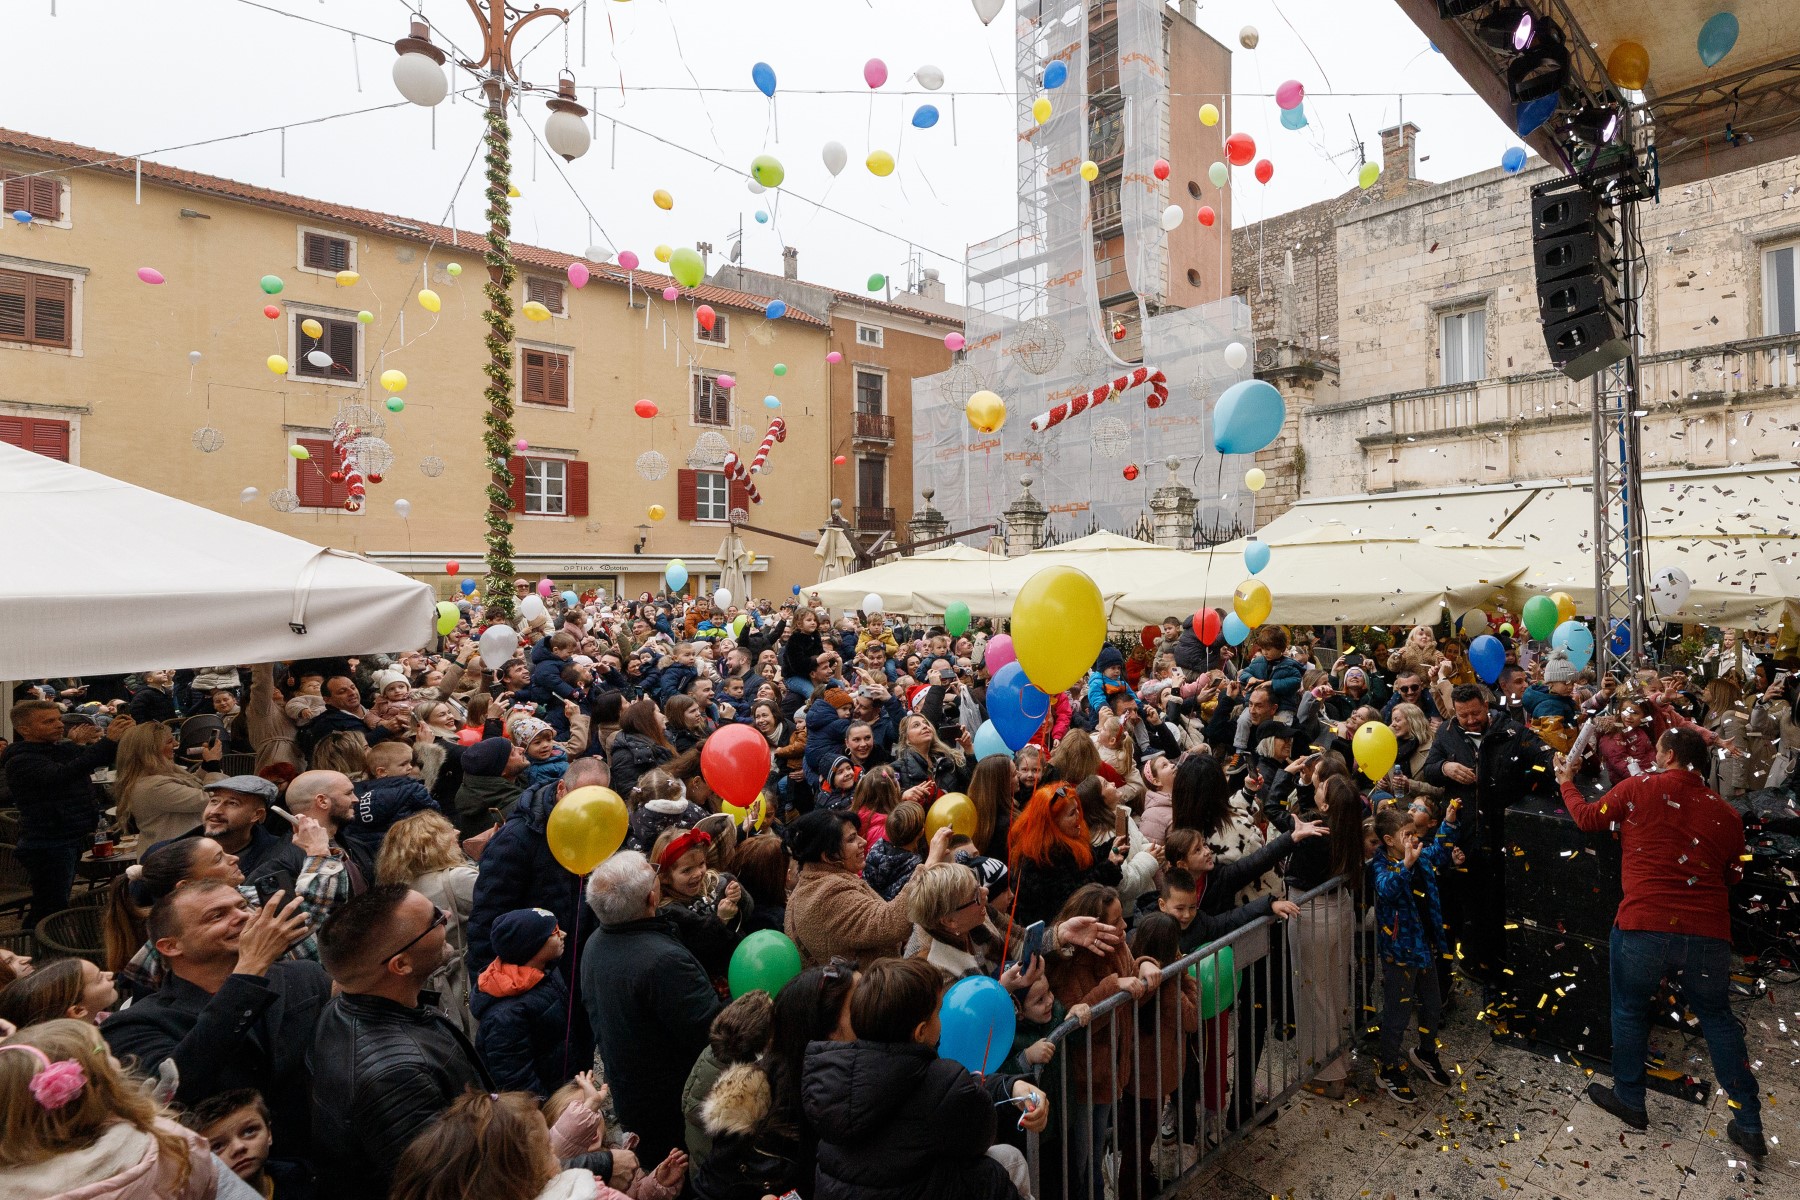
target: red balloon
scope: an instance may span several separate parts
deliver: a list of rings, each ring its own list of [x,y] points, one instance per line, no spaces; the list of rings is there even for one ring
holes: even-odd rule
[[[1254,169],[1255,178],[1261,183],[1267,184],[1272,177],[1274,169],[1271,160],[1263,159],[1257,162]]]
[[[475,744],[482,739],[480,730],[465,727],[457,732],[457,740],[461,746],[467,747]]]
[[[1143,629],[1140,636],[1141,645],[1147,650],[1153,648],[1161,636],[1161,628],[1157,625],[1146,625]]]
[[[1197,219],[1202,226],[1210,227],[1214,225],[1216,218],[1215,210],[1210,206],[1202,205],[1197,212]]]
[[[634,411],[637,416],[648,419],[656,416],[659,410],[657,405],[647,398],[638,400],[634,405]]]
[[[711,306],[703,304],[695,310],[696,320],[701,329],[708,332],[713,330],[716,320],[716,312]]]
[[[1139,468],[1134,464],[1127,464],[1123,469],[1122,473],[1124,478],[1128,481],[1133,481],[1139,476]]]
[[[845,465],[847,461],[847,457],[843,455],[839,455],[834,457],[832,461],[834,465]]]
[[[272,319],[279,319],[281,312],[278,306],[271,304],[266,306],[263,310],[265,317]]]
[[[1159,180],[1165,180],[1169,177],[1171,169],[1169,163],[1165,160],[1160,158],[1154,162],[1153,171],[1154,176]]]
[[[768,778],[772,759],[769,743],[752,725],[732,724],[719,729],[706,738],[701,750],[701,767],[704,780],[724,801],[745,809],[757,799]]]
[[[460,571],[460,563],[454,559],[446,562],[445,567],[446,573],[451,576],[457,575]]]
[[[1255,157],[1255,146],[1254,139],[1246,133],[1239,132],[1231,135],[1226,139],[1225,146],[1229,162],[1233,165],[1240,166],[1248,164]]]
[[[1222,633],[1222,618],[1217,610],[1208,608],[1197,611],[1193,619],[1193,626],[1196,637],[1206,646],[1210,646],[1218,641]]]

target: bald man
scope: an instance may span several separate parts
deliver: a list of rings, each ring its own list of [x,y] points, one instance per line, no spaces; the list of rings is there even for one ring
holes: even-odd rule
[[[339,831],[353,819],[356,799],[353,782],[341,772],[325,770],[303,772],[289,784],[286,798],[288,808],[296,817],[307,816],[317,820],[328,834],[331,855],[345,862],[351,895],[359,895],[375,882],[374,851],[352,844],[340,842]]]

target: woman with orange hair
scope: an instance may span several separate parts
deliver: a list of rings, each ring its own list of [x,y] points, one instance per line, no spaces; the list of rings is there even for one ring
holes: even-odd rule
[[[1064,781],[1038,787],[1010,830],[1010,869],[1017,893],[1013,924],[1021,928],[1039,920],[1050,920],[1078,889],[1089,882],[1117,886],[1128,849],[1127,838],[1115,838],[1106,857],[1097,859],[1076,787]]]

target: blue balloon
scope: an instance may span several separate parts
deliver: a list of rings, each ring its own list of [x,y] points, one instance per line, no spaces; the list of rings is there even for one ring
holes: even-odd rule
[[[801,591],[801,586],[797,584],[791,586],[791,593],[797,597]]]
[[[1484,634],[1474,639],[1470,645],[1467,657],[1478,678],[1491,685],[1496,682],[1505,665],[1505,648],[1499,639],[1490,634]]]
[[[1578,621],[1570,620],[1561,623],[1555,627],[1550,639],[1550,644],[1553,649],[1568,649],[1570,630],[1581,627]]]
[[[1220,397],[1213,412],[1213,438],[1215,447],[1220,453],[1235,454],[1253,453],[1271,444],[1280,433],[1285,419],[1285,403],[1279,391],[1267,382],[1251,379],[1232,384]]]
[[[764,399],[765,407],[769,409],[776,409],[780,407],[781,402],[777,396],[773,395],[767,395]]]
[[[956,1061],[972,1073],[994,1073],[1011,1053],[1016,1027],[1016,1010],[1010,996],[996,979],[977,975],[960,979],[944,993],[940,1007],[940,1027],[939,1056]]]
[[[1047,89],[1056,89],[1061,87],[1066,83],[1068,76],[1067,64],[1059,60],[1049,64],[1043,75],[1043,86]]]
[[[1221,637],[1229,645],[1235,646],[1243,643],[1249,637],[1251,630],[1234,612],[1226,615],[1222,624]]]
[[[939,111],[935,106],[928,104],[923,104],[914,112],[912,119],[912,126],[922,129],[927,129],[936,125],[940,117]]]
[[[688,572],[684,564],[677,562],[671,562],[666,569],[664,578],[670,591],[678,591],[685,587],[688,580]]]
[[[990,680],[986,694],[988,717],[1006,746],[1014,752],[1025,745],[1041,725],[1049,710],[1049,701],[1046,694],[1029,682],[1022,667],[1015,661],[1001,667]]]
[[[1614,621],[1611,628],[1610,645],[1614,654],[1623,654],[1629,651],[1631,647],[1631,631],[1629,623],[1626,619],[1621,618]]]
[[[776,75],[772,67],[764,62],[758,62],[753,65],[752,74],[753,81],[758,89],[767,97],[773,97],[777,84]]]
[[[1553,94],[1515,106],[1515,131],[1521,138],[1526,137],[1544,124],[1555,113],[1560,101],[1560,93]]]
[[[579,604],[579,597],[577,593],[571,590],[566,590],[561,593],[561,598],[566,607],[573,608]]]
[[[1307,126],[1308,121],[1304,111],[1303,105],[1296,105],[1293,109],[1282,110],[1280,118],[1281,125],[1287,130],[1298,130]]]
[[[1739,36],[1739,20],[1733,13],[1723,11],[1714,14],[1703,25],[1697,40],[1697,50],[1703,64],[1708,67],[1714,66],[1732,50]]]
[[[1507,174],[1515,174],[1524,168],[1527,160],[1527,153],[1523,148],[1515,146],[1507,149],[1504,153],[1501,160],[1501,167]]]
[[[472,595],[476,589],[476,582],[472,579],[464,579],[460,584],[460,589],[463,595]]]
[[[974,738],[974,750],[978,762],[991,757],[1011,757],[1013,751],[1008,747],[991,720],[983,723]]]
[[[766,316],[771,320],[781,318],[787,312],[787,304],[783,301],[778,299],[770,302],[765,310]]]
[[[1271,547],[1267,544],[1253,537],[1246,542],[1244,553],[1244,560],[1249,572],[1254,576],[1268,565],[1271,555]]]
[[[12,211],[12,216],[14,220],[22,224],[28,224],[33,220],[32,215],[26,208]]]
[[[767,224],[770,218],[768,212],[764,210],[757,210],[755,214],[755,220],[760,224]]]

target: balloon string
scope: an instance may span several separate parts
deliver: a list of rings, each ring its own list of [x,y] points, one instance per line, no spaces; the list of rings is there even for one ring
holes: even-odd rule
[[[563,1066],[563,1075],[569,1075],[569,1053],[573,1030],[573,1019],[579,982],[578,965],[580,948],[579,923],[585,879],[581,876],[576,876],[576,904],[574,910],[574,930],[570,936],[570,972],[571,986],[567,988],[568,998]]]

